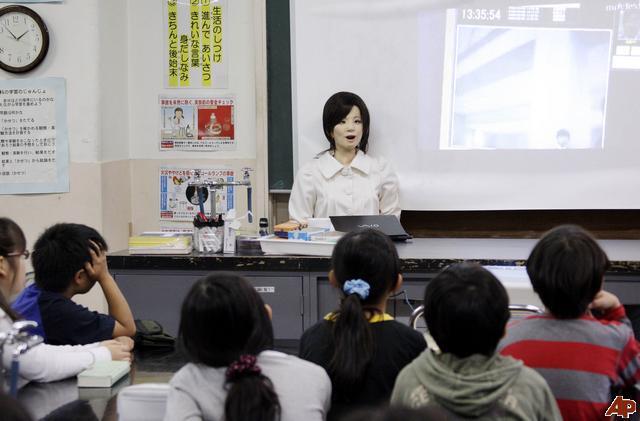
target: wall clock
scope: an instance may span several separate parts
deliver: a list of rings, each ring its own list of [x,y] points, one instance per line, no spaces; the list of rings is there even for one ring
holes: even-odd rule
[[[31,70],[40,64],[44,59],[47,53],[49,45],[49,36],[47,28],[41,17],[33,10],[24,6],[12,5],[0,8],[0,68],[13,73],[23,73]]]

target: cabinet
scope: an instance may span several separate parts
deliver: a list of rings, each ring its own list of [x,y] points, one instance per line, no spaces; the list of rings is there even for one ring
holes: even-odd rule
[[[178,332],[181,306],[183,300],[194,283],[200,278],[205,276],[210,272],[204,271],[145,271],[128,270],[124,271],[113,271],[114,277],[137,319],[150,319],[158,321],[164,328],[167,333],[176,336]],[[279,339],[299,339],[304,327],[303,318],[304,309],[303,300],[303,284],[305,277],[299,274],[259,273],[243,273],[260,294],[264,302],[272,307],[274,332],[275,337]]]
[[[116,252],[108,255],[108,265],[131,307],[135,318],[158,320],[172,336],[178,333],[181,303],[195,281],[213,271],[235,271],[247,277],[273,311],[274,334],[277,341],[291,341],[293,347],[304,330],[338,307],[339,293],[329,285],[327,274],[330,266],[329,257],[295,256],[204,255],[195,253],[184,256],[130,255],[126,252]],[[412,308],[421,303],[425,286],[443,267],[464,260],[472,260],[493,269],[497,276],[505,285],[513,303],[541,305],[532,290],[524,269],[525,260],[536,240],[416,239],[412,242],[398,245],[404,280],[403,288],[388,302],[388,312],[402,322],[408,319]],[[613,263],[605,278],[605,289],[615,293],[627,307],[628,312],[640,332],[640,241],[609,240],[601,242]]]

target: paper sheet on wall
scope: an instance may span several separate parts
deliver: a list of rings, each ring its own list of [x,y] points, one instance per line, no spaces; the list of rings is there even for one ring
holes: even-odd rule
[[[234,181],[234,170],[226,168],[182,168],[162,167],[159,174],[160,212],[160,220],[167,221],[192,221],[199,210],[199,199],[195,187],[189,185],[195,178],[194,170],[198,172],[201,180],[216,180],[228,182]],[[212,190],[204,190],[204,202],[205,215],[211,215],[213,199],[216,214],[225,213],[234,207],[234,189],[230,185],[219,190],[215,190],[215,198]]]
[[[237,146],[235,138],[235,107],[233,98],[164,98],[159,99],[161,118],[160,141],[160,150],[207,151],[235,150]]]
[[[66,108],[66,84],[64,78],[47,78],[43,79],[16,79],[0,81],[0,194],[57,193],[69,191],[69,165]]]
[[[227,17],[227,0],[192,0],[186,1],[164,0],[164,15],[165,37],[164,41],[165,59],[165,86],[169,88],[228,88],[228,62],[226,53],[227,37],[226,27]]]

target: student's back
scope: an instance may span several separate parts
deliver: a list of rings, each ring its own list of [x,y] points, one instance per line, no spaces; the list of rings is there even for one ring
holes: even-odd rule
[[[330,403],[331,386],[328,377],[321,367],[293,356],[267,349],[257,356],[256,365],[260,367],[263,375],[269,378],[280,401],[281,413],[280,421],[321,421],[325,419]],[[228,392],[226,377],[227,367],[210,367],[199,364],[189,363],[176,373],[170,382],[171,390],[165,420],[197,419],[218,420],[224,419],[225,402]]]
[[[342,414],[358,407],[384,404],[388,401],[397,375],[402,368],[409,363],[427,347],[423,336],[407,326],[396,321],[385,312],[387,296],[401,287],[400,264],[395,245],[383,234],[373,229],[346,234],[336,245],[332,257],[332,267],[329,278],[332,285],[340,289],[343,296],[339,310],[330,314],[303,334],[300,344],[300,357],[320,365],[326,369],[332,381],[332,405],[329,420],[336,419]]]
[[[638,346],[624,313],[624,309],[622,307],[615,313],[609,313],[604,320],[585,315],[577,319],[564,320],[555,318],[551,315],[531,316],[510,326],[505,337],[500,344],[501,353],[520,359],[527,365],[537,370],[546,380],[553,392],[564,418],[580,420],[601,419],[613,399],[612,393],[614,389],[630,386],[640,379],[638,359]]]
[[[401,370],[426,348],[424,338],[414,330],[403,324],[394,320],[378,320],[384,317],[375,317],[370,323],[370,328],[375,349],[371,362],[363,372],[361,384],[348,395],[334,395],[331,414],[346,412],[352,407],[365,406],[375,406],[388,401],[390,397],[396,377]],[[329,367],[336,346],[332,333],[334,322],[329,320],[325,320],[309,328],[302,336],[299,357],[324,367]]]
[[[427,350],[401,371],[396,381],[391,402],[416,408],[425,407],[446,411],[450,420],[473,418],[487,420],[559,420],[560,416],[551,391],[541,376],[515,359],[496,354],[496,347],[509,317],[508,298],[505,289],[491,273],[477,264],[464,263],[451,266],[430,281],[425,291],[425,318],[429,330],[442,352]]]
[[[564,418],[579,420],[602,419],[613,398],[612,393],[615,389],[632,386],[640,379],[640,368],[639,349],[623,307],[615,296],[602,290],[604,273],[609,266],[608,258],[592,237],[584,230],[575,226],[560,226],[547,233],[535,246],[527,262],[527,271],[533,287],[545,305],[548,313],[540,316],[532,316],[511,325],[500,345],[501,353],[523,360],[525,364],[535,369],[546,379],[554,394]]]
[[[167,421],[194,419],[237,421],[294,421],[301,420],[320,421],[324,420],[330,404],[331,386],[328,376],[321,367],[293,356],[273,351],[273,330],[269,319],[270,309],[265,306],[258,294],[243,277],[232,274],[216,273],[198,281],[189,292],[182,305],[179,335],[179,343],[190,362],[172,378],[165,417]]]

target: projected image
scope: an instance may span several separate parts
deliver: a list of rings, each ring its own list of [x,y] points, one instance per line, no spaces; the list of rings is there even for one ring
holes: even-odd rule
[[[604,123],[608,81],[611,34],[610,30],[596,30],[458,25],[455,48],[455,62],[451,71],[453,84],[443,94],[449,98],[448,131],[441,140],[441,149],[595,149],[604,147]]]

